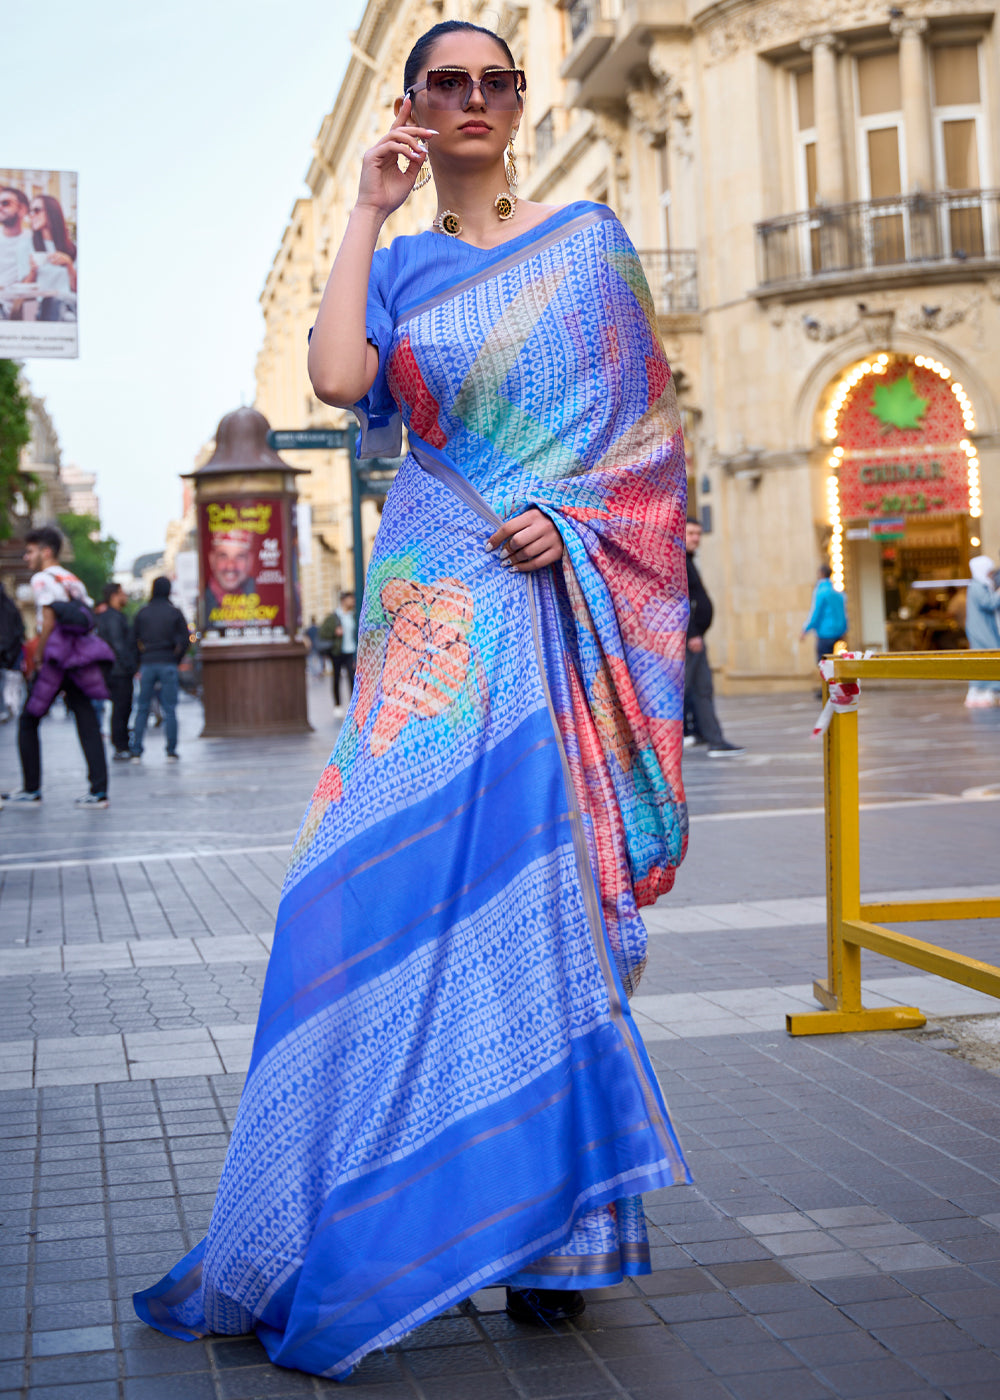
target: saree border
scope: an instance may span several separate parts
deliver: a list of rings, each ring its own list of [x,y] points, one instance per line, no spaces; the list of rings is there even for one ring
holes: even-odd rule
[[[691,1179],[684,1157],[656,1089],[652,1069],[644,1050],[636,1042],[637,1031],[630,1029],[624,996],[613,964],[575,788],[547,677],[539,623],[536,591],[543,581],[532,574],[528,579],[527,595],[533,642],[541,683],[561,765],[577,867],[592,942],[608,993],[611,1019],[625,1044],[637,1077],[650,1124],[659,1139],[676,1185],[688,1184]],[[496,530],[504,521],[460,472],[446,461],[438,451],[412,434],[409,449],[419,466],[447,488]]]

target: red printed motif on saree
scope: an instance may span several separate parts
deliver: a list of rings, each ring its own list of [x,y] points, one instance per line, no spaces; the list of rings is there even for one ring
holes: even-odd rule
[[[389,358],[386,374],[388,384],[393,397],[400,406],[405,405],[408,411],[407,425],[410,430],[434,447],[441,449],[446,446],[447,439],[438,422],[440,405],[430,392],[420,371],[408,336],[403,336]]]

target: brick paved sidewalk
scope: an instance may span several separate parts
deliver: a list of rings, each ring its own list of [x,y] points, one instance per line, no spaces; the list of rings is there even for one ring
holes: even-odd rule
[[[812,708],[773,698],[728,707],[726,729],[774,763],[687,766],[695,821],[692,857],[677,895],[651,914],[651,965],[641,993],[643,1029],[698,1184],[648,1197],[655,1273],[592,1297],[581,1323],[543,1334],[508,1321],[497,1289],[417,1331],[396,1350],[369,1358],[345,1388],[270,1366],[255,1339],[173,1343],[133,1319],[130,1294],[159,1276],[204,1233],[237,1100],[294,804],[305,800],[329,745],[329,727],[306,740],[256,749],[187,743],[179,774],[156,763],[121,777],[108,815],[46,809],[44,836],[31,835],[36,811],[0,814],[0,1174],[0,1395],[21,1400],[249,1400],[354,1391],[372,1400],[488,1400],[492,1397],[669,1400],[805,1400],[886,1395],[901,1400],[997,1400],[1000,1381],[1000,1080],[907,1035],[789,1038],[775,1024],[752,1030],[748,1017],[796,993],[822,966],[823,935],[817,878],[816,753],[800,742],[799,725]],[[996,806],[955,798],[996,774],[997,731],[943,705],[938,741],[953,763],[917,769],[921,751],[889,754],[890,705],[871,698],[873,745],[863,754],[872,800],[910,803],[868,825],[870,888],[991,884]],[[874,958],[866,967],[874,988],[914,979],[942,1015],[960,990]],[[254,784],[265,790],[250,838],[232,839],[233,785],[246,784],[252,752]],[[66,734],[50,721],[43,739],[51,773],[76,761]],[[998,957],[995,926],[970,924],[955,933],[981,956]],[[701,1036],[690,1005],[722,1009]],[[745,816],[768,809],[812,808],[813,816]],[[0,770],[9,773],[10,737],[0,734]]]

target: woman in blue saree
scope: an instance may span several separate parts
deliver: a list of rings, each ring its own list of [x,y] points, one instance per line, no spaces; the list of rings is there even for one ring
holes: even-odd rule
[[[516,201],[503,156],[521,117],[524,82],[503,42],[472,25],[451,21],[425,34],[409,59],[395,124],[365,157],[359,196],[312,334],[309,371],[321,399],[356,408],[366,454],[396,454],[405,424],[409,451],[389,494],[367,574],[353,703],[298,834],[283,891],[252,1059],[208,1235],[160,1284],[135,1296],[138,1315],[174,1337],[255,1330],[276,1364],[341,1379],[365,1356],[487,1285],[505,1281],[512,1315],[546,1323],[581,1311],[582,1291],[650,1270],[641,1193],[687,1179],[687,1170],[627,1002],[644,969],[646,937],[638,909],[670,888],[687,840],[680,763],[686,618],[684,447],[673,388],[641,266],[621,226],[606,207],[582,202],[558,210]],[[379,231],[429,159],[441,206],[434,228],[375,252]]]

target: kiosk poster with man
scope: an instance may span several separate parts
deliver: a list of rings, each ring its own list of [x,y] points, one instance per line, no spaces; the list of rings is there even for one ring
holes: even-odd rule
[[[201,623],[203,632],[214,633],[228,640],[286,640],[285,593],[286,550],[280,498],[247,498],[202,502],[199,507],[204,589],[201,602]]]

